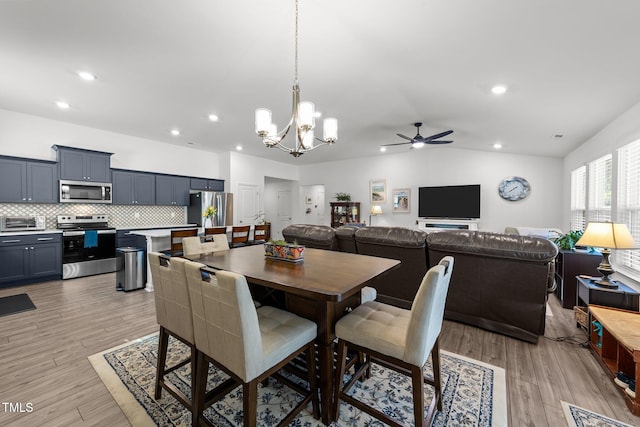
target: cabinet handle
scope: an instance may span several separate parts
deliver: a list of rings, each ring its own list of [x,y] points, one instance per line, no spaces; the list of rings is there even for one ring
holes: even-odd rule
[[[2,243],[18,243],[22,241],[19,239],[15,239],[13,240],[3,240]]]
[[[30,250],[34,250],[34,247],[30,247]]]
[[[52,238],[39,238],[36,240],[41,241],[49,241],[54,239]]]
[[[22,201],[26,201],[26,198],[22,198]]]

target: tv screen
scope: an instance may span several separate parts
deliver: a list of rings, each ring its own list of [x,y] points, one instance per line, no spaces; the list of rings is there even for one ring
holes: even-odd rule
[[[459,185],[457,186],[445,186],[419,187],[419,216],[429,218],[468,219],[480,219],[480,185]]]

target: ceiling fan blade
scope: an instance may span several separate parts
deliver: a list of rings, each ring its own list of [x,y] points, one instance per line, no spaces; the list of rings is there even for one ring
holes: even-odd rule
[[[427,137],[423,137],[422,140],[425,142],[437,139],[448,135],[454,132],[452,131],[454,130],[449,130],[444,132],[432,135]]]
[[[432,140],[428,141],[425,141],[426,144],[448,144],[454,142],[451,140]]]
[[[397,133],[398,134],[396,135],[400,137],[408,140],[411,141],[414,139],[409,137],[408,137],[399,133]]]
[[[399,143],[395,143],[379,145],[382,146],[394,146],[401,145],[412,144],[412,142],[403,142]]]

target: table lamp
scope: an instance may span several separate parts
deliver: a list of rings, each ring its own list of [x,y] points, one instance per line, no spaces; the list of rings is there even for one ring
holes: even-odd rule
[[[611,281],[609,277],[614,271],[609,260],[612,249],[632,249],[637,248],[636,244],[626,224],[622,224],[609,222],[590,222],[587,226],[585,231],[580,239],[576,242],[576,246],[588,246],[602,248],[602,260],[597,269],[603,276],[600,280],[594,282],[602,287],[617,288],[618,285]]]
[[[369,216],[370,221],[369,224],[372,225],[371,218],[373,216],[380,214],[382,214],[382,210],[380,205],[372,205],[370,211],[370,218]]]

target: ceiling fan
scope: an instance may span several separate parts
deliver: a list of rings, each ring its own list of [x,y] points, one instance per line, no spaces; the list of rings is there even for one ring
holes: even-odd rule
[[[453,133],[453,130],[449,130],[444,132],[425,137],[420,134],[419,130],[422,125],[421,121],[413,124],[417,129],[417,134],[412,138],[406,136],[399,133],[397,133],[398,136],[407,140],[409,142],[394,143],[381,145],[384,146],[394,146],[399,145],[410,144],[413,146],[410,148],[420,148],[426,144],[445,144],[452,143],[452,140],[442,140],[438,139]]]

